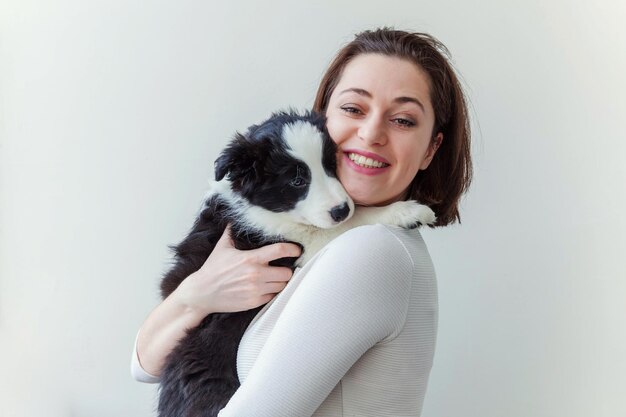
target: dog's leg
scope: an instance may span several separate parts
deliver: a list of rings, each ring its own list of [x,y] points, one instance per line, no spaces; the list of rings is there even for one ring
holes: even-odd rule
[[[428,206],[420,204],[413,200],[396,202],[386,206],[376,207],[358,207],[353,217],[347,221],[346,227],[351,228],[363,225],[379,223],[393,225],[408,228],[415,227],[419,225],[430,224],[434,223],[436,219],[434,212]]]
[[[307,236],[302,236],[307,239],[300,239],[305,248],[304,252],[301,257],[297,260],[296,265],[301,266],[307,262],[325,245],[333,239],[345,232],[355,227],[380,223],[408,228],[414,228],[420,225],[435,223],[436,218],[434,212],[428,207],[412,200],[396,202],[386,206],[376,207],[365,207],[361,206],[357,208],[354,214],[350,219],[335,227],[327,229],[319,229],[314,233]]]

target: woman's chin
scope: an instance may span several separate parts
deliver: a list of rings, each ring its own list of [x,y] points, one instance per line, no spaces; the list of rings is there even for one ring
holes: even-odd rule
[[[349,195],[357,206],[383,206],[391,204],[398,201],[404,200],[405,192],[397,196],[390,196],[383,193],[375,193],[370,190],[367,192],[357,192],[346,189]]]
[[[363,193],[351,192],[348,190],[349,195],[357,206],[371,206],[384,205],[385,200],[381,199],[381,195],[374,195],[370,192]]]

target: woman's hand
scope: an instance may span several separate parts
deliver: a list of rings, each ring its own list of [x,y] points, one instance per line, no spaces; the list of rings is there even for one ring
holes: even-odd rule
[[[239,250],[235,248],[230,235],[230,227],[227,227],[215,247],[213,251],[202,267],[183,281],[172,295],[177,298],[178,302],[190,309],[206,314],[218,312],[234,312],[248,310],[267,303],[279,292],[283,290],[292,275],[292,270],[286,267],[268,266],[269,262],[275,259],[286,257],[299,257],[302,251],[297,245],[290,243],[278,243],[251,250]]]

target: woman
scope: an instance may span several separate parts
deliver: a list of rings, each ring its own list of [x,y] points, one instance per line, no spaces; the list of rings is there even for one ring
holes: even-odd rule
[[[197,325],[209,313],[247,310],[269,302],[249,326],[239,346],[237,368],[242,384],[219,416],[419,416],[433,359],[437,324],[437,291],[434,270],[419,231],[380,225],[355,228],[336,239],[292,276],[290,270],[266,265],[272,259],[299,255],[298,246],[280,243],[249,251],[236,251],[225,233],[204,266],[190,277],[149,315],[138,334],[132,366],[135,379],[156,383],[166,356],[188,329]],[[321,82],[313,108],[326,114],[329,134],[338,146],[338,177],[357,205],[381,205],[412,198],[430,206],[438,216],[437,227],[459,221],[458,202],[471,179],[470,133],[465,100],[458,81],[445,56],[446,48],[432,37],[384,28],[361,33],[338,53]]]

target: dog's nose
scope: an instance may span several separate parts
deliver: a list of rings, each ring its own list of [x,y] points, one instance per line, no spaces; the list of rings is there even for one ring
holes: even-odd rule
[[[344,204],[333,207],[330,211],[330,215],[332,219],[336,222],[340,222],[348,217],[349,213],[350,213],[350,209],[347,203],[342,203]]]

